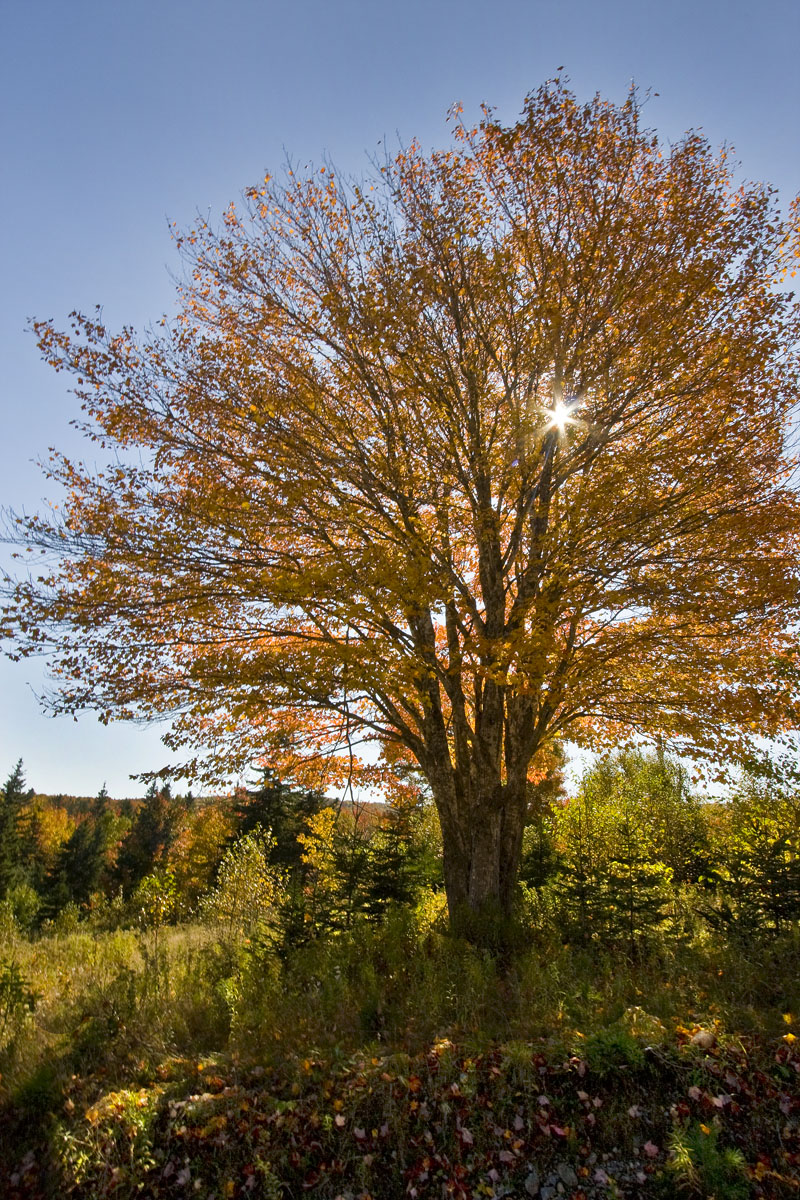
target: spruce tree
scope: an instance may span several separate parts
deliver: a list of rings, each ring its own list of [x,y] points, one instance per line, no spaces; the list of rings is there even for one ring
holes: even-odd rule
[[[20,757],[0,792],[0,899],[4,898],[11,888],[27,881],[27,875],[25,857],[25,840],[22,824],[22,805],[34,795],[32,788],[26,791],[22,760]]]
[[[722,813],[723,850],[716,870],[709,873],[705,883],[716,892],[713,902],[701,909],[702,915],[713,925],[747,938],[759,933],[779,934],[800,920],[800,803],[792,792],[785,792],[775,780],[750,772],[745,774]]]
[[[672,896],[673,868],[664,861],[668,839],[663,835],[675,813],[665,813],[664,792],[672,805],[677,804],[676,791],[663,787],[662,765],[635,751],[626,751],[602,760],[585,773],[578,795],[556,816],[563,870],[556,886],[566,932],[574,941],[600,941],[610,945],[624,945],[633,954],[664,923]],[[653,773],[662,786],[661,794],[653,785]]]
[[[670,869],[657,860],[634,821],[630,810],[623,810],[618,828],[617,849],[604,868],[600,882],[601,891],[605,893],[605,915],[608,937],[615,942],[626,944],[630,954],[634,955],[643,943],[654,934],[666,919],[672,878]]]
[[[108,870],[108,853],[115,826],[115,819],[107,804],[107,794],[104,786],[95,801],[91,812],[76,828],[61,848],[57,859],[45,883],[45,896],[47,916],[54,916],[68,903],[72,902],[79,906],[87,904],[93,893],[103,890]]]
[[[273,771],[266,769],[257,787],[239,792],[233,808],[236,824],[236,832],[231,842],[259,828],[270,831],[271,837],[270,864],[293,871],[301,869],[303,850],[297,838],[308,828],[309,820],[332,802],[322,793],[311,789],[296,789],[281,781]]]
[[[363,906],[365,915],[380,922],[388,905],[406,905],[412,903],[425,880],[427,863],[424,845],[414,838],[413,816],[394,812],[387,815],[380,827],[373,832],[368,844],[367,875],[363,887]]]
[[[181,813],[180,805],[173,801],[168,783],[160,788],[154,780],[149,787],[144,800],[134,812],[131,825],[121,844],[114,873],[114,880],[128,896],[165,856],[176,837]]]

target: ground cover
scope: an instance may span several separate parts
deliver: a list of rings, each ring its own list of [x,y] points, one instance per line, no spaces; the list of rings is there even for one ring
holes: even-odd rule
[[[0,1194],[16,1200],[65,1195],[90,1198],[299,1196],[385,1198],[555,1196],[795,1196],[800,1188],[799,952],[793,938],[735,949],[711,936],[629,961],[619,954],[541,942],[504,963],[400,912],[377,927],[364,925],[280,964],[256,943],[225,944],[209,927],[183,926],[147,933],[78,931],[6,944],[4,954],[35,995],[32,1013],[21,997],[9,1018],[0,1085]]]

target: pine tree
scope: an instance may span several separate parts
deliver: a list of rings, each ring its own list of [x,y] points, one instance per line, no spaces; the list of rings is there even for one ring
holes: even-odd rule
[[[155,781],[149,787],[144,800],[134,813],[131,825],[121,844],[114,873],[115,883],[122,887],[126,895],[130,894],[138,884],[165,856],[176,837],[182,809],[172,798],[169,784],[158,787]]]
[[[33,796],[33,789],[26,791],[22,760],[19,759],[0,792],[0,899],[4,898],[11,888],[27,881],[25,857],[25,840],[22,827],[22,805]]]
[[[81,821],[61,848],[57,860],[45,883],[46,915],[53,917],[69,902],[79,906],[87,904],[93,894],[103,889],[108,869],[108,853],[115,826],[115,819],[107,804],[107,794],[103,787],[95,802],[91,814]]]
[[[236,832],[231,842],[260,828],[271,833],[271,864],[294,871],[302,867],[303,850],[297,838],[307,830],[310,819],[332,803],[323,793],[311,789],[303,790],[296,789],[282,782],[273,771],[266,769],[257,788],[239,791],[233,808],[236,824]]]

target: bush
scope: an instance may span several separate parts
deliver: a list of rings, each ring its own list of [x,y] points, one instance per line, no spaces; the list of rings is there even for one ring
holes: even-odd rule
[[[694,1122],[689,1127],[675,1130],[670,1137],[670,1158],[666,1173],[662,1177],[664,1196],[673,1195],[676,1184],[681,1194],[700,1198],[713,1197],[717,1200],[746,1200],[751,1193],[746,1174],[744,1157],[738,1149],[719,1146],[719,1130],[714,1125],[710,1126]]]
[[[633,1035],[620,1027],[599,1030],[588,1038],[585,1044],[584,1056],[591,1070],[601,1077],[622,1069],[639,1070],[644,1066],[645,1058],[641,1045]]]
[[[13,1038],[22,1023],[34,1012],[38,998],[37,994],[23,975],[18,963],[12,959],[2,958],[0,962],[0,1049]]]
[[[275,914],[284,882],[283,872],[269,863],[273,840],[268,832],[259,827],[235,841],[222,859],[214,886],[201,901],[200,910],[204,919],[217,925],[229,943],[257,928]]]

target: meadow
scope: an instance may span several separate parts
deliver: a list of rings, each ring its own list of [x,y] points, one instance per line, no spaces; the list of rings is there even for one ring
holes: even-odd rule
[[[435,825],[425,810],[403,814],[338,810],[270,783],[226,809],[188,806],[156,791],[125,817],[107,799],[78,814],[38,886],[16,882],[0,905],[0,1193],[12,1199],[69,1195],[79,1197],[395,1197],[796,1196],[800,1187],[800,906],[795,799],[770,781],[747,778],[725,803],[695,796],[678,764],[628,752],[592,769],[569,800],[558,786],[533,798],[514,922],[468,942],[449,933]],[[121,883],[128,835],[158,810],[172,831],[140,878]],[[81,901],[67,847],[105,822],[111,835],[102,848],[101,886]],[[218,850],[199,865],[213,825]]]

